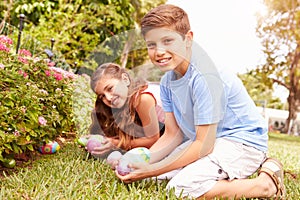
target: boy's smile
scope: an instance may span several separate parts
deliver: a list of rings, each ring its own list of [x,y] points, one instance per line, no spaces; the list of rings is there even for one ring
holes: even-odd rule
[[[159,67],[164,72],[168,71],[173,70],[183,75],[184,75],[188,67],[191,53],[191,44],[193,33],[190,31],[184,36],[178,33],[171,29],[167,28],[155,28],[145,33],[145,39],[148,51],[148,54],[153,64]]]

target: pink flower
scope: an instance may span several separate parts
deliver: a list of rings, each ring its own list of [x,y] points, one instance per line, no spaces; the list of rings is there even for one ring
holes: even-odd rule
[[[69,78],[73,79],[77,77],[76,76],[74,73],[66,71],[60,68],[56,67],[50,67],[51,70],[58,73],[62,74],[64,78]]]
[[[52,61],[48,62],[47,66],[48,65],[50,67],[51,67],[55,66],[55,62],[50,62]]]
[[[13,132],[14,136],[20,136],[20,132],[17,130],[16,130]]]
[[[27,79],[28,75],[27,73],[22,71],[23,70],[19,70],[18,72],[21,76],[22,74],[25,79],[26,77]]]
[[[25,115],[27,108],[26,107],[22,107],[21,109],[22,113],[24,113]]]
[[[41,60],[39,57],[34,57],[33,61],[34,59],[34,63],[35,63]]]
[[[20,49],[18,52],[19,55],[21,56],[25,56],[32,57],[32,56],[31,52],[25,49]]]
[[[12,45],[13,42],[12,39],[11,39],[8,37],[4,35],[0,35],[0,43],[10,45]]]
[[[8,37],[4,35],[0,35],[0,51],[4,51],[8,52],[10,51],[9,47],[12,45],[13,41]]]
[[[1,62],[0,65],[0,69],[4,69],[5,67]]]
[[[51,75],[51,71],[47,70],[45,72],[46,76],[50,76]]]
[[[23,74],[24,79],[25,78],[29,77],[28,76],[28,75],[25,71]]]
[[[38,119],[38,123],[42,126],[45,126],[47,122],[47,120],[43,117],[41,115]]]
[[[9,52],[10,50],[11,49],[7,48],[5,44],[1,44],[0,42],[0,51],[4,51]]]
[[[22,57],[18,57],[18,60],[25,64],[28,64],[28,60],[27,59]]]
[[[63,79],[63,78],[62,74],[58,73],[56,73],[52,76],[56,77],[54,78],[59,81]]]

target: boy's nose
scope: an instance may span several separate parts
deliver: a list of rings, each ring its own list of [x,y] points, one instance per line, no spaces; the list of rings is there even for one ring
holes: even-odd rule
[[[164,48],[158,47],[156,51],[157,56],[158,55],[162,55],[165,54],[166,50]]]

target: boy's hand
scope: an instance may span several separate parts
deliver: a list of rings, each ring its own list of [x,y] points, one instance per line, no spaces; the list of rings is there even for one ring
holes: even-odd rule
[[[134,170],[128,174],[123,176],[119,174],[117,170],[115,170],[116,175],[119,179],[125,183],[129,183],[146,178],[151,176],[148,175],[151,170],[150,169],[150,164],[146,163],[131,163],[133,164],[129,164],[129,167]]]

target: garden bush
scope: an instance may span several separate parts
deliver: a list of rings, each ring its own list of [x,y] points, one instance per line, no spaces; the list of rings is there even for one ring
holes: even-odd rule
[[[89,127],[92,123],[91,116],[92,109],[94,108],[94,105],[96,97],[95,93],[92,90],[90,86],[90,76],[83,74],[84,75],[77,76],[77,77],[73,84],[74,89],[72,97],[73,105],[73,115],[76,127],[76,133],[77,137],[79,137],[83,135],[89,134]]]
[[[54,67],[55,63],[47,58],[39,57],[32,57],[31,52],[25,49],[20,49],[17,54],[13,53],[12,41],[8,36],[0,35],[0,83],[1,87],[0,96],[0,155],[0,161],[2,161],[8,156],[21,153],[28,151],[34,151],[39,145],[76,130],[74,118],[72,97],[74,88],[74,81],[77,77],[73,73],[67,72],[59,68]]]

